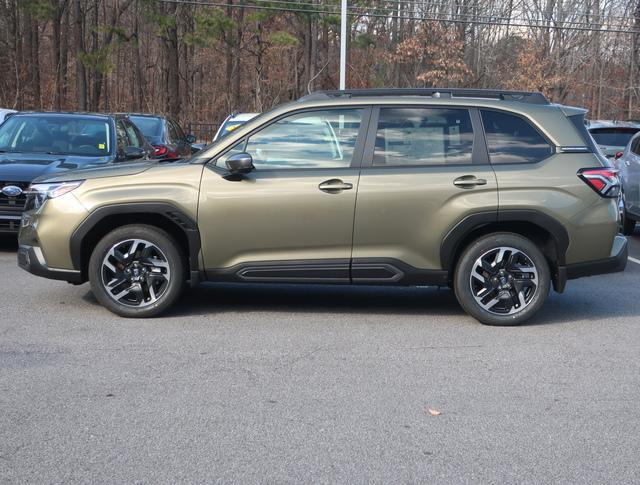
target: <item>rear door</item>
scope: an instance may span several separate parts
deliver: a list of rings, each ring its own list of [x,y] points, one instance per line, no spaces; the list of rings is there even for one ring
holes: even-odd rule
[[[374,109],[361,173],[356,208],[352,269],[353,283],[368,283],[447,284],[441,256],[441,244],[447,233],[458,223],[471,213],[482,212],[492,221],[496,218],[498,199],[496,177],[489,163],[478,112],[467,107],[417,106],[385,106]]]

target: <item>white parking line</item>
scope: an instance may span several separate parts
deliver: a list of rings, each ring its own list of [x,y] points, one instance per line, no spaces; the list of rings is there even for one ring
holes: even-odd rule
[[[637,259],[632,257],[628,257],[628,260],[637,264],[640,264],[640,259]]]

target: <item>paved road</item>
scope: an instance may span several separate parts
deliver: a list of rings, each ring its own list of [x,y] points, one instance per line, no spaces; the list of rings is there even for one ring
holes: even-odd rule
[[[517,328],[485,328],[463,314],[450,291],[432,289],[326,288],[207,286],[189,293],[169,316],[152,320],[121,320],[99,307],[87,288],[32,277],[16,267],[13,243],[0,244],[0,483],[46,482],[51,483],[299,482],[560,483],[640,483],[640,264],[630,263],[626,273],[571,282],[565,295],[552,295],[544,310],[528,325]],[[640,259],[640,234],[632,242],[632,256]]]

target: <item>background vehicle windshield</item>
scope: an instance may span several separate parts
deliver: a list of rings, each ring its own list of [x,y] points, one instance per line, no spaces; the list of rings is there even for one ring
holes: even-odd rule
[[[221,138],[232,132],[234,130],[240,126],[246,123],[245,121],[232,121],[230,120],[225,123],[221,129],[219,138]]]
[[[77,155],[96,157],[106,156],[111,153],[109,124],[106,120],[76,117],[32,115],[33,116],[14,115],[0,126],[0,152],[20,152]]]
[[[589,130],[592,136],[598,145],[609,146],[617,146],[621,147],[626,146],[634,134],[640,130],[636,128],[600,128]]]
[[[139,129],[151,144],[157,144],[162,142],[162,138],[163,124],[161,119],[147,116],[129,116],[129,118]]]

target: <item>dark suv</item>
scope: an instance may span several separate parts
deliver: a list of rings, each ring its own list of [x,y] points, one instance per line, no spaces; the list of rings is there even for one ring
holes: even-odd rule
[[[80,284],[88,280],[98,301],[118,315],[144,318],[164,311],[176,300],[187,279],[194,285],[203,280],[254,283],[313,283],[452,287],[463,309],[483,323],[515,326],[540,310],[552,286],[560,293],[571,278],[624,270],[627,259],[627,240],[618,234],[617,200],[621,189],[616,173],[598,151],[584,125],[585,110],[552,104],[539,93],[442,89],[320,92],[256,117],[185,162],[73,172],[41,179],[32,186],[33,203],[25,214],[19,240],[19,265],[36,274]]]
[[[52,175],[85,167],[104,165],[113,162],[147,159],[152,149],[138,129],[125,116],[78,113],[54,113],[23,112],[14,114],[0,126],[0,232],[18,233],[21,215],[26,199],[25,190],[35,178],[45,175]]]
[[[154,148],[153,158],[160,160],[172,160],[189,157],[195,151],[192,145],[196,140],[193,135],[186,135],[178,123],[169,117],[155,115],[141,114],[129,114],[128,117],[140,130],[148,141]]]

